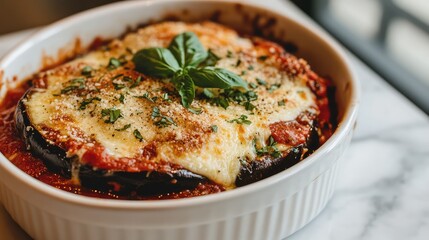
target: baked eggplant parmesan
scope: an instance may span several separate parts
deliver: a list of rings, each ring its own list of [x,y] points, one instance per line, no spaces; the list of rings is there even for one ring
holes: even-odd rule
[[[18,103],[15,112],[16,128],[27,149],[44,163],[48,169],[78,186],[119,195],[131,195],[153,196],[197,189],[203,186],[216,186],[219,191],[233,189],[265,178],[284,170],[302,160],[320,146],[331,134],[335,126],[330,108],[333,104],[328,97],[329,82],[314,73],[306,62],[286,52],[280,45],[254,36],[240,36],[236,31],[212,22],[191,23],[177,22],[163,22],[145,27],[110,42],[55,68],[38,73],[32,80],[32,84]]]

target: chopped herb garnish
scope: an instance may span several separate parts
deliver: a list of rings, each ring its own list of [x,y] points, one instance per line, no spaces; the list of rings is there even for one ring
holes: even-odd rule
[[[87,77],[90,77],[92,74],[93,68],[90,66],[86,66],[82,69],[81,74]]]
[[[61,94],[65,94],[71,91],[80,89],[84,89],[85,87],[85,79],[83,78],[76,78],[71,80],[67,83],[70,84],[61,90]]]
[[[120,60],[119,60],[115,58],[110,58],[109,60],[108,67],[107,65],[108,69],[112,70],[117,68],[121,66],[122,65]]]
[[[285,106],[285,101],[284,100],[280,100],[279,102],[278,100],[278,106]]]
[[[217,104],[225,109],[227,109],[229,105],[229,104],[228,100],[224,98],[220,98],[219,100],[218,98]]]
[[[132,124],[128,124],[124,125],[122,128],[116,129],[114,130],[118,131],[124,131],[132,126],[130,125]]]
[[[172,102],[172,101],[169,97],[168,93],[164,93],[162,96],[162,98],[163,100],[168,102]]]
[[[238,59],[235,65],[236,67],[240,66],[241,62],[242,62],[241,59]]]
[[[138,139],[141,143],[143,140],[143,138],[140,132],[139,132],[136,128],[133,132],[134,135],[136,139]]]
[[[202,113],[202,109],[200,108],[189,108],[188,110],[192,113],[198,115]]]
[[[120,94],[120,96],[118,100],[119,100],[119,102],[123,104],[125,99],[125,98],[124,94]]]
[[[271,135],[268,139],[269,142],[269,146],[273,146],[277,144],[273,137]]]
[[[251,111],[255,109],[257,107],[250,102],[245,102],[244,105],[246,110]]]
[[[107,116],[109,118],[105,119],[105,123],[112,123],[112,124],[118,120],[118,118],[122,117],[121,112],[119,109],[111,108],[107,109],[102,109],[101,114],[103,118]]]
[[[252,101],[257,100],[258,96],[257,95],[254,91],[247,91],[245,94],[246,97],[248,101]]]
[[[121,66],[122,65],[123,65],[127,63],[126,56],[127,55],[121,55],[118,59],[118,60]]]
[[[142,78],[140,75],[133,83],[130,87],[130,88],[134,88],[138,86],[140,83]]]
[[[70,79],[71,84],[77,84],[81,85],[84,84],[85,80],[86,79],[80,78],[76,78],[71,80]]]
[[[245,158],[239,158],[239,161],[242,166],[247,166],[249,164],[246,160]]]
[[[275,84],[271,85],[268,89],[268,90],[270,93],[278,89],[281,85],[279,84]]]
[[[232,58],[233,57],[233,53],[229,50],[227,52],[227,58]]]
[[[244,70],[241,72],[241,76],[245,75],[245,74],[248,72]]]
[[[260,85],[266,86],[267,85],[266,81],[262,80],[264,79],[256,78],[257,83]]]
[[[260,149],[257,149],[255,145],[255,147],[257,155],[260,156],[267,154],[271,155],[273,157],[277,158],[281,156],[281,152],[279,151],[277,147],[277,143],[271,135],[268,140],[268,145]]]
[[[124,88],[127,86],[125,84],[113,83],[112,83],[115,89],[115,90],[119,90]]]
[[[149,97],[149,93],[147,92],[145,93],[141,96],[134,96],[137,98],[145,99],[153,103],[158,99],[156,96],[152,97],[153,98]]]
[[[227,99],[223,97],[217,97],[219,98],[214,98],[212,102],[216,105],[219,106],[220,106],[225,109],[227,109],[229,107],[229,103],[228,99]]]
[[[249,91],[243,92],[237,89],[225,89],[216,97],[215,98],[214,94],[212,95],[211,96],[209,91],[202,93],[210,100],[208,101],[212,103],[215,105],[220,106],[226,109],[229,105],[230,102],[234,102],[243,106],[248,110],[252,110],[256,107],[254,105],[249,102],[257,100],[258,96],[257,95],[254,91]]]
[[[206,88],[218,88],[222,89],[239,88],[247,89],[248,85],[244,80],[234,73],[222,68],[207,66],[214,64],[214,59],[219,58],[209,51],[206,51],[196,35],[191,32],[185,32],[176,36],[171,42],[168,48],[149,48],[143,49],[134,54],[133,59],[136,70],[151,77],[166,78],[174,85],[181,98],[181,103],[185,108],[190,109],[195,96],[195,86]],[[201,64],[206,61],[206,64]]]
[[[154,122],[155,125],[160,128],[169,127],[167,126],[173,125],[177,126],[177,125],[172,118],[171,118],[167,116],[162,116],[161,119]]]
[[[256,89],[258,87],[257,84],[256,84],[252,82],[250,84],[249,82],[249,86],[253,89]]]
[[[153,119],[159,117],[161,117],[161,115],[158,107],[153,107],[151,116],[152,118]]]
[[[211,128],[212,131],[216,133],[218,130],[218,126],[216,125],[212,125]]]
[[[271,156],[277,158],[281,157],[281,152],[275,147],[271,147],[274,149],[270,154]]]
[[[234,123],[234,122],[238,124],[243,124],[250,125],[252,123],[249,119],[248,121],[248,116],[244,115],[241,115],[239,118],[230,120],[231,121],[227,121],[230,123]]]
[[[215,97],[214,93],[210,90],[206,88],[203,90],[203,93],[206,97],[210,99]]]
[[[88,105],[90,104],[94,101],[101,101],[101,99],[97,97],[94,97],[86,99],[80,103],[79,110],[85,110],[87,106]]]
[[[264,61],[269,57],[265,55],[262,56],[260,56],[259,55],[258,60],[263,61]]]
[[[133,82],[133,79],[131,77],[125,76],[122,78],[122,81],[127,82]]]
[[[118,74],[113,77],[110,79],[113,80],[123,76],[123,74]]]
[[[256,82],[257,81],[259,85],[262,85],[266,87],[269,92],[272,92],[277,89],[282,85],[280,84],[273,84],[269,86],[268,86],[267,82],[262,79],[258,78],[256,78]]]
[[[250,70],[254,70],[254,67],[251,65],[249,65],[247,69]]]
[[[162,115],[160,112],[158,107],[154,107],[152,110],[151,118],[155,120],[154,123],[154,124],[160,128],[169,127],[167,126],[173,125],[177,126],[173,119],[167,116]]]

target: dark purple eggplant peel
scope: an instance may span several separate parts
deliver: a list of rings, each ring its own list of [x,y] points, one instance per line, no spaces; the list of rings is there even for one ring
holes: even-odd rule
[[[67,157],[66,150],[58,146],[48,142],[31,122],[27,112],[25,102],[31,100],[31,96],[32,90],[30,89],[20,100],[15,113],[16,128],[24,141],[29,151],[42,160],[49,170],[69,179],[72,177],[72,168],[78,167],[78,176],[82,186],[103,191],[114,191],[120,194],[126,194],[131,192],[135,192],[145,195],[159,194],[195,188],[200,183],[204,183],[209,181],[207,178],[184,169],[173,171],[175,172],[164,173],[152,171],[150,173],[146,171],[140,172],[108,171],[109,170],[96,169],[88,165],[80,164],[77,156]],[[286,156],[278,158],[265,157],[261,160],[250,161],[241,165],[240,172],[236,180],[236,186],[239,187],[258,181],[278,173],[294,165],[317,148],[319,142],[316,127],[313,128],[306,144],[291,148]],[[114,189],[113,182],[121,186],[120,190]]]

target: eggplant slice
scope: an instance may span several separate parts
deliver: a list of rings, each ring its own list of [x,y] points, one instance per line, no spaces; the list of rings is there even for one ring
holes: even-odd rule
[[[112,191],[125,194],[134,191],[146,195],[165,193],[179,191],[185,189],[193,189],[200,183],[208,182],[207,178],[183,169],[168,173],[142,171],[137,173],[133,172],[113,171],[109,171],[91,168],[92,166],[76,164],[79,168],[79,177],[82,186],[103,191]],[[72,170],[76,156],[72,157],[67,157],[66,151],[62,148],[56,145],[49,143],[42,135],[32,124],[26,110],[25,102],[32,90],[30,88],[18,103],[15,114],[16,127],[20,136],[22,137],[28,150],[43,161],[49,171],[55,172],[68,179],[72,177]]]
[[[19,101],[15,113],[15,121],[17,130],[19,134],[24,141],[26,145],[27,150],[31,151],[34,155],[42,160],[48,169],[53,172],[58,173],[62,176],[67,178],[71,178],[71,174],[72,158],[68,158],[66,155],[66,151],[58,146],[49,143],[31,123],[27,113],[26,107],[24,102],[26,101],[27,97],[32,91],[31,87]]]
[[[286,156],[278,158],[267,157],[257,161],[252,161],[241,165],[240,172],[236,180],[236,186],[238,187],[250,184],[276,174],[289,168],[296,164],[303,159],[315,151],[319,145],[319,138],[317,125],[316,121],[310,132],[310,136],[308,138],[306,143],[295,147],[291,148]]]
[[[158,172],[154,171],[150,172],[146,171],[138,172],[111,171],[96,169],[88,165],[72,164],[78,162],[77,156],[67,157],[66,150],[56,145],[49,143],[35,127],[33,126],[27,113],[25,102],[33,89],[29,89],[19,102],[15,114],[16,127],[20,136],[23,138],[28,150],[41,159],[49,170],[69,179],[72,177],[72,168],[77,166],[79,174],[78,176],[82,186],[103,191],[110,191],[119,194],[126,194],[132,192],[136,192],[142,195],[152,195],[178,191],[186,189],[194,189],[198,184],[209,182],[207,178],[184,169],[177,170],[167,173]],[[238,187],[250,184],[278,173],[294,165],[317,149],[319,142],[319,137],[317,131],[317,123],[315,122],[310,135],[305,144],[292,148],[286,156],[278,158],[266,157],[261,160],[255,160],[241,166],[239,174],[236,180],[236,186]]]

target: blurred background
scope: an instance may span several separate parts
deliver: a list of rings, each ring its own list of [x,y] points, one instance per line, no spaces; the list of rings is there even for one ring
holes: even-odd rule
[[[335,37],[352,52],[412,101],[429,114],[429,0],[284,0],[293,2]],[[6,34],[30,28],[42,26],[77,12],[100,5],[115,2],[115,0],[0,0],[0,36]]]
[[[417,105],[429,115],[429,0],[291,0],[307,13],[341,42],[352,52]]]
[[[16,31],[45,25],[78,12],[101,5],[119,1],[117,0],[0,0],[0,35]]]

